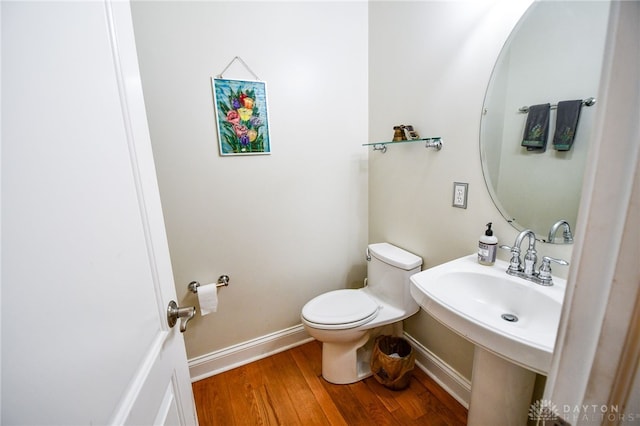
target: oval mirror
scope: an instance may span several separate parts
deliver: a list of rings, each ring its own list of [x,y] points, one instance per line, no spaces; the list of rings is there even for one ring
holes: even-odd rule
[[[504,218],[518,230],[528,228],[533,230],[539,239],[548,242],[550,228],[561,219],[567,221],[573,231],[575,226],[590,135],[597,102],[591,106],[585,105],[587,99],[597,96],[603,59],[609,8],[609,1],[536,1],[529,8],[511,33],[496,62],[485,97],[480,130],[480,153],[485,181],[492,199]],[[583,100],[573,141],[568,151],[559,151],[553,143],[556,124],[558,101]],[[524,131],[530,115],[532,121],[535,115],[523,112],[522,107],[550,103],[546,149],[529,149],[522,146]],[[563,243],[562,231],[552,242]]]

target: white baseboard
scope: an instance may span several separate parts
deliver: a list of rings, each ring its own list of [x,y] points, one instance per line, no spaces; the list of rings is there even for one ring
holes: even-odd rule
[[[192,383],[249,363],[306,343],[314,339],[306,333],[302,324],[292,327],[216,351],[189,360],[188,364]]]
[[[471,389],[471,382],[463,376],[416,340],[410,335],[405,332],[404,337],[409,341],[416,351],[416,365],[435,381],[463,406],[468,409],[469,405]]]

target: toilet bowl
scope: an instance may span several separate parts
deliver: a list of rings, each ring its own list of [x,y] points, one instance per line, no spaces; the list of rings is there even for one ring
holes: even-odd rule
[[[349,289],[335,290],[320,295],[306,303],[301,312],[301,320],[308,334],[323,343],[322,354],[322,375],[326,381],[337,384],[353,383],[372,375],[369,365],[374,339],[381,334],[398,336],[402,335],[402,320],[414,314],[419,310],[419,306],[410,294],[410,276],[420,271],[422,261],[420,257],[388,243],[369,244],[367,251],[368,270],[367,285],[360,289]]]

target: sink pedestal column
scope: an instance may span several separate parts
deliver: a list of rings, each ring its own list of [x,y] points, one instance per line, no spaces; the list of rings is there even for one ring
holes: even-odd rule
[[[478,346],[475,346],[471,388],[471,399],[468,414],[468,426],[500,425],[523,425],[527,423],[529,410],[535,382],[536,373],[512,363]]]

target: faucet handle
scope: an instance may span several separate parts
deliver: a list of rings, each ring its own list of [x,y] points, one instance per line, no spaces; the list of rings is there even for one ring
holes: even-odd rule
[[[566,261],[562,259],[555,258],[548,256],[543,256],[543,265],[545,265],[546,264],[549,268],[550,266],[550,262],[554,262],[559,264],[562,265],[568,265],[570,264]]]
[[[560,259],[547,256],[543,256],[543,260],[539,270],[539,273],[538,277],[541,285],[545,285],[549,286],[552,285],[552,279],[550,263],[553,262],[557,263],[561,265],[570,265],[566,260]]]
[[[500,245],[499,247],[502,249],[509,250],[512,256],[510,260],[510,264],[508,268],[507,273],[517,273],[520,271],[521,267],[520,252],[520,248],[516,246],[511,247],[506,245]]]

